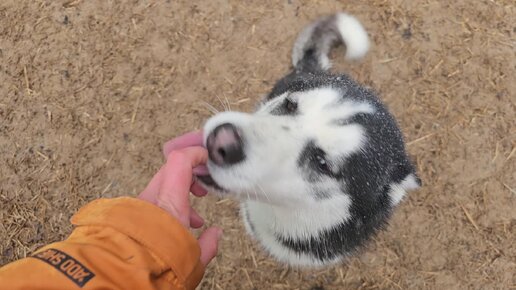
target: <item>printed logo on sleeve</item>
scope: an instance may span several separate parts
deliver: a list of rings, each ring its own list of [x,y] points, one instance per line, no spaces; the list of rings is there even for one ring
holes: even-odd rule
[[[63,252],[56,249],[49,249],[35,254],[31,256],[47,263],[55,268],[62,273],[80,287],[82,288],[85,284],[95,276],[91,271],[75,259]]]

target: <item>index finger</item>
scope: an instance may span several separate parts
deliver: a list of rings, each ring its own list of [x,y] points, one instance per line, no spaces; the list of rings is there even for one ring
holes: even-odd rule
[[[173,206],[177,211],[181,218],[185,215],[188,220],[189,206],[189,194],[193,179],[193,168],[201,164],[206,163],[208,156],[207,150],[202,147],[190,147],[175,151],[172,151],[169,155],[163,173],[163,178],[158,196],[158,202],[164,203],[168,207]]]
[[[203,135],[202,131],[194,131],[182,135],[167,142],[163,147],[163,153],[166,158],[172,151],[182,149],[187,147],[196,146],[203,146]]]

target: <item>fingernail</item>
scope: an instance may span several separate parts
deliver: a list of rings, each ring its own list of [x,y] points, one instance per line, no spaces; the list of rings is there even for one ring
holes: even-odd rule
[[[194,175],[201,176],[209,175],[209,172],[207,167],[203,165],[200,166],[196,167],[192,169],[192,171]]]

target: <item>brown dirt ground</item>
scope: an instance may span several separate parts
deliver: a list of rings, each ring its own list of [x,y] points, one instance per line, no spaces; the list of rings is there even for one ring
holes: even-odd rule
[[[321,15],[341,10],[356,14],[368,29],[374,43],[370,54],[360,63],[346,64],[341,57],[342,51],[334,53],[336,68],[377,89],[400,122],[406,135],[410,152],[416,161],[425,186],[410,196],[397,212],[388,231],[381,233],[364,252],[344,265],[317,272],[288,269],[267,258],[245,234],[237,215],[237,203],[212,197],[194,203],[210,224],[223,225],[225,232],[220,253],[208,270],[200,289],[308,289],[319,284],[329,289],[516,289],[516,211],[515,129],[516,7],[511,0],[471,1],[398,0],[336,1],[238,1],[234,0],[188,1],[104,1],[2,0],[0,8],[0,265],[22,257],[44,244],[65,237],[70,231],[68,219],[81,205],[95,198],[138,194],[162,162],[161,145],[174,136],[199,127],[210,115],[202,101],[222,107],[218,99],[228,100],[233,109],[251,111],[258,100],[289,67],[291,45],[302,26]]]

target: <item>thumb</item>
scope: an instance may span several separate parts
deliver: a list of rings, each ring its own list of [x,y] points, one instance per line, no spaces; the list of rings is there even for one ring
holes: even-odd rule
[[[214,227],[209,228],[201,234],[198,240],[199,245],[201,250],[201,254],[200,259],[205,268],[217,254],[218,248],[218,243],[222,235],[222,229]]]

